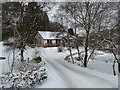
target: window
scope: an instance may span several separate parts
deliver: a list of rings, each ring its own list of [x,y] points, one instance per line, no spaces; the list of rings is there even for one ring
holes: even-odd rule
[[[48,40],[50,41],[50,44],[52,44],[52,40]]]
[[[49,44],[52,44],[52,40],[47,40],[48,45]]]
[[[56,40],[56,44],[60,44],[61,40],[57,39],[59,40]]]
[[[47,43],[49,43],[49,40],[47,40]]]

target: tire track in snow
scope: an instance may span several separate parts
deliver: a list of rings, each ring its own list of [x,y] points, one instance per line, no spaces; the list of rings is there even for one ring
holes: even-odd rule
[[[53,66],[57,73],[59,73],[59,75],[64,81],[65,83],[66,81],[66,86],[69,88],[77,88],[76,84],[75,83],[77,82],[74,81],[73,83],[73,78],[72,80],[69,76],[68,78],[69,74],[73,73],[72,72],[68,74],[68,72],[66,72],[60,67],[62,66],[63,68],[63,66],[56,61],[55,58],[52,57],[47,54],[46,53],[44,49],[43,48],[43,53],[45,54],[42,54],[46,56],[46,57],[42,56],[48,63],[49,65]],[[46,58],[47,56],[49,58]],[[54,60],[49,60],[52,59]],[[59,66],[57,65],[61,65]],[[64,69],[66,69],[65,67]],[[57,63],[57,64],[56,65],[56,63]],[[84,82],[84,84],[85,84],[85,83]]]
[[[48,63],[54,67],[55,70],[56,68],[56,72],[59,73],[60,77],[64,80],[65,83],[66,81],[66,86],[69,88],[82,88],[80,87],[85,88],[85,87],[92,88],[90,87],[96,88],[101,86],[97,85],[96,86],[91,83],[91,81],[87,86],[86,84],[89,80],[90,79],[84,80],[84,78],[81,78],[75,73],[77,72],[74,72],[67,68],[61,65],[60,63],[56,62],[55,58],[53,62],[49,59],[51,58],[47,59],[44,57],[44,59],[46,59]],[[71,74],[74,76],[69,75]],[[81,76],[83,77],[85,75]]]
[[[45,61],[46,59],[47,64],[48,64],[54,68],[57,74],[58,72],[59,74],[58,73],[59,77],[61,77],[65,82],[63,83],[65,83],[67,88],[71,87],[71,85],[74,89],[73,83],[71,83],[71,81],[69,79],[64,73],[57,65],[52,62],[51,62],[47,59],[44,57]],[[69,84],[68,85],[68,83],[69,83]]]
[[[64,71],[60,69],[62,68],[58,67],[59,66],[54,63],[56,62],[55,58],[52,57],[47,55],[44,49],[43,50],[44,55],[45,55],[50,58],[46,59],[44,56],[43,56],[46,61],[52,66],[56,68],[53,69],[56,69],[56,72],[59,73],[60,77],[63,78],[64,82],[65,81],[68,88],[75,88],[74,84],[75,83],[71,81],[69,77],[68,79],[68,75],[66,75]],[[49,59],[53,59],[54,61],[55,62],[51,62],[51,60]]]
[[[63,80],[59,75],[59,73],[56,73],[56,71],[53,66],[52,66],[44,59],[47,63],[46,65],[47,71],[47,76],[48,74],[47,80],[43,83],[41,83],[43,84],[39,86],[39,85],[35,87],[38,88],[62,88],[60,87],[65,88],[67,88],[66,85]],[[62,82],[64,83],[61,83]]]
[[[43,53],[45,56],[42,55],[42,57],[45,59],[46,62],[47,62],[47,64],[50,64],[48,65],[49,66],[49,65],[52,66],[55,69],[56,72],[60,74],[58,74],[60,78],[61,77],[64,80],[64,82],[66,85],[67,88],[70,88],[71,87],[72,88],[73,87],[74,88],[73,83],[69,80],[69,78],[64,74],[64,71],[60,69],[56,64],[54,64],[55,63],[50,60],[50,59],[55,59],[54,58],[47,55],[45,52],[44,48],[42,51],[43,51]],[[45,56],[46,56],[50,58],[47,58]],[[55,60],[54,60],[55,61]],[[56,68],[57,67],[57,68]]]

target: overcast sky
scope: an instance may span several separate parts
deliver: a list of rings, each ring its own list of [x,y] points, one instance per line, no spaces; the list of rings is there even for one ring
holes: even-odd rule
[[[54,17],[55,16],[53,15],[58,13],[56,12],[58,8],[59,5],[57,4],[48,12],[47,13],[50,21],[54,22],[55,21]]]

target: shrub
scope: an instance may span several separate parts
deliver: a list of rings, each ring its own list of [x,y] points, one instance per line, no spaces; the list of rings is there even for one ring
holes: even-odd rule
[[[42,60],[43,59],[39,56],[33,59],[36,63],[40,63]]]
[[[4,74],[2,78],[1,77],[2,81],[1,79],[2,85],[5,89],[6,88],[13,88],[11,87],[15,88],[32,88],[36,86],[37,85],[41,85],[43,82],[44,81],[48,78],[47,77],[46,71],[42,71],[40,69],[36,70],[35,71],[33,70],[28,70],[25,72],[19,71],[21,72],[13,73],[8,73]],[[18,89],[14,89],[16,90]]]
[[[1,78],[0,84],[0,88],[9,88],[7,89],[12,90],[12,88],[14,89],[15,87],[15,90],[20,90],[16,88],[33,88],[38,85],[41,85],[47,78],[46,68],[45,68],[43,63],[37,63],[37,64],[33,62],[35,61],[31,60],[30,62],[29,60],[29,64],[27,61],[21,62],[18,61],[17,63],[15,60],[15,67],[14,65],[15,72],[11,73],[12,72],[6,73],[4,73]]]
[[[78,61],[83,60],[83,57],[81,55],[80,57],[76,57],[74,58]]]
[[[63,47],[61,46],[60,46],[56,49],[58,49],[58,52],[62,52],[63,51]]]

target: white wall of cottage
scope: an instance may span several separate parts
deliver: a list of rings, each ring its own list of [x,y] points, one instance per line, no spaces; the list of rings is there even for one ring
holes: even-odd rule
[[[56,40],[52,40],[52,44],[56,44]],[[44,45],[47,44],[47,40],[44,40]]]
[[[55,44],[56,44],[56,40],[52,40],[52,43]]]
[[[47,42],[47,40],[44,40],[44,46]]]

